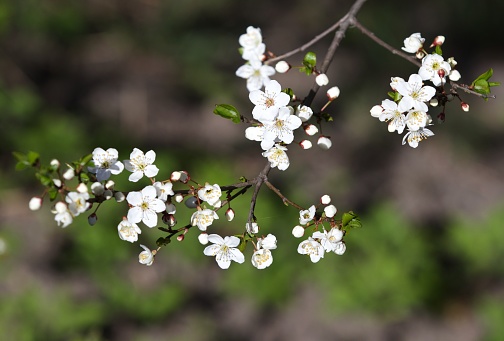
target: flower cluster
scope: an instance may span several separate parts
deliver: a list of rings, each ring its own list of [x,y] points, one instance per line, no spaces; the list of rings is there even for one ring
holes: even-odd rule
[[[440,36],[436,37],[431,47],[437,47],[435,52],[428,54],[423,47],[424,40],[419,33],[415,33],[404,40],[403,51],[414,54],[418,58],[422,60],[422,64],[417,73],[410,75],[407,81],[400,77],[392,77],[390,85],[392,90],[390,94],[393,100],[387,99],[383,100],[381,104],[373,106],[370,111],[370,115],[388,123],[388,131],[402,134],[406,127],[408,131],[403,138],[402,144],[407,144],[415,149],[420,142],[435,134],[426,127],[432,124],[432,118],[428,113],[429,105],[434,106],[439,102],[435,97],[437,93],[443,93],[443,87],[446,82],[446,75],[452,81],[460,80],[460,73],[452,68],[457,64],[453,58],[449,58],[449,62],[444,60],[440,53],[440,46],[444,41],[444,37]],[[430,81],[435,87],[424,85],[423,81]]]
[[[262,40],[261,29],[249,26],[246,33],[239,37],[239,42],[241,46],[241,50],[242,58],[247,62],[236,70],[236,75],[247,80],[247,87],[248,91],[260,90],[270,79],[269,77],[275,74],[275,68],[268,65],[263,64],[264,55],[266,47]]]

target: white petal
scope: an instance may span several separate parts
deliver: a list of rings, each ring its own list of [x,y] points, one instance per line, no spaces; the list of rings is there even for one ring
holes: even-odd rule
[[[159,170],[155,165],[149,165],[145,168],[144,173],[146,176],[151,178],[156,176],[158,174]]]
[[[142,220],[144,224],[151,228],[155,226],[157,223],[158,218],[157,214],[153,211],[148,209],[143,211],[143,218]]]
[[[133,207],[131,208],[130,208],[127,214],[127,218],[130,222],[135,223],[142,221],[143,216],[143,212],[141,208],[139,207]]]

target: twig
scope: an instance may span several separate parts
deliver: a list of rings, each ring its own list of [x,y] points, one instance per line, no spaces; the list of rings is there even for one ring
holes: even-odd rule
[[[475,91],[470,89],[469,86],[468,86],[464,84],[459,84],[451,82],[450,84],[453,90],[454,89],[460,89],[467,93],[486,99],[490,98],[494,99],[497,97],[494,95],[486,95],[476,92]]]
[[[251,203],[250,207],[249,214],[247,221],[248,223],[252,223],[255,219],[254,214],[257,197],[260,189],[265,180],[266,182],[267,180],[267,176],[271,169],[271,165],[269,160],[264,168],[254,180],[256,181],[255,186],[255,188],[251,199]]]
[[[300,210],[304,210],[304,208],[297,204],[293,202],[283,195],[280,191],[280,190],[275,187],[267,180],[264,181],[264,182],[266,186],[270,189],[281,198],[284,203],[287,203],[292,206]]]

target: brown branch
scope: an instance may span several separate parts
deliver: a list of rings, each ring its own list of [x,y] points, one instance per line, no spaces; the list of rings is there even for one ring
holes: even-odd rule
[[[251,203],[248,217],[247,221],[248,223],[252,223],[255,219],[254,212],[257,199],[259,191],[265,181],[267,181],[267,176],[271,169],[271,165],[269,161],[268,160],[266,165],[256,178],[253,180],[257,182],[255,184],[255,188],[251,199]]]
[[[497,97],[494,95],[485,95],[477,92],[469,88],[469,86],[464,84],[460,84],[460,85],[456,83],[450,82],[452,89],[455,89],[454,91],[456,92],[456,88],[457,89],[460,89],[467,93],[486,99],[490,98],[494,99]]]
[[[270,189],[281,198],[283,202],[288,204],[300,210],[304,210],[304,208],[297,204],[293,202],[283,195],[280,191],[280,190],[275,187],[267,180],[264,181],[264,182],[266,186]]]
[[[340,20],[339,24],[339,28],[336,32],[334,37],[329,47],[321,67],[319,70],[322,73],[326,73],[329,66],[340,43],[344,37],[346,32],[349,27],[355,20],[355,16],[358,12],[366,0],[357,0],[352,6],[347,14]],[[303,105],[310,106],[314,98],[320,87],[315,83],[310,92],[303,102]]]
[[[372,32],[359,23],[356,18],[352,18],[352,24],[356,27],[365,35],[375,42],[389,51],[393,54],[397,55],[403,58],[417,66],[421,68],[421,64],[416,58],[396,49],[379,38]]]

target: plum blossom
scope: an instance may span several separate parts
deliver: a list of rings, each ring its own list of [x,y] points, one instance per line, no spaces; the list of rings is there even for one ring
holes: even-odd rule
[[[247,80],[247,87],[248,91],[260,90],[264,85],[270,81],[269,77],[275,75],[275,69],[271,66],[262,64],[261,60],[252,60],[248,63],[243,65],[238,68],[236,72],[236,76],[243,78]]]
[[[55,218],[54,218],[58,225],[64,228],[71,224],[73,220],[73,216],[72,215],[68,209],[67,205],[63,202],[61,201],[55,204],[54,209],[52,212],[55,214]]]
[[[437,54],[431,54],[424,57],[422,61],[422,65],[418,72],[422,80],[430,80],[436,86],[438,86],[445,82],[445,76],[449,74],[451,70],[451,66],[448,62],[444,61],[443,57]]]
[[[328,233],[324,228],[322,232],[321,231],[317,231],[312,234],[313,239],[318,239],[320,244],[326,252],[330,252],[334,251],[339,248],[339,244],[342,243],[343,233],[339,228],[333,227]]]
[[[312,221],[315,215],[316,209],[314,205],[313,205],[308,208],[310,209],[300,211],[300,216],[299,220],[301,225],[304,225]]]
[[[238,40],[243,50],[242,53],[242,58],[246,60],[250,60],[259,59],[264,54],[265,50],[265,45],[262,41],[262,36],[260,28],[256,28],[249,26],[246,31],[246,33],[241,35]]]
[[[289,159],[286,152],[287,148],[278,144],[266,151],[261,154],[268,159],[272,168],[276,167],[280,170],[286,170],[290,164]]]
[[[221,205],[221,199],[220,201],[221,191],[220,186],[217,184],[211,185],[207,182],[204,187],[199,190],[198,191],[198,196],[202,201],[206,202],[214,207],[220,207]]]
[[[157,194],[154,186],[150,185],[143,188],[141,192],[137,192],[133,191],[129,193],[126,198],[131,208],[128,210],[127,218],[130,222],[135,223],[142,222],[149,227],[154,227],[157,223],[158,218],[157,213],[164,211],[167,208],[164,202],[156,197]]]
[[[150,178],[154,177],[158,174],[159,170],[153,163],[155,160],[156,156],[155,152],[151,150],[144,154],[143,151],[139,150],[138,148],[134,148],[130,156],[130,160],[123,160],[126,169],[132,173],[129,177],[129,181],[136,182],[141,179],[144,175]]]
[[[138,226],[137,224],[130,222],[125,216],[122,221],[118,224],[118,233],[121,240],[124,240],[132,243],[137,241],[138,239],[138,234],[141,234],[141,230]]]
[[[153,185],[156,189],[157,197],[161,200],[165,202],[168,200],[168,196],[172,196],[176,193],[173,192],[173,184],[169,181],[165,182],[154,182]]]
[[[219,218],[216,212],[212,210],[208,209],[201,209],[203,210],[198,210],[192,214],[191,219],[191,224],[192,226],[196,226],[202,231],[206,231],[208,226],[209,226],[213,223],[214,219],[219,219]]]
[[[311,237],[310,237],[306,240],[305,240],[299,244],[297,251],[301,254],[309,255],[312,262],[315,263],[319,261],[320,259],[324,257],[324,249],[322,245]]]
[[[240,239],[234,236],[227,236],[224,238],[216,234],[208,234],[208,241],[213,244],[208,246],[204,249],[203,253],[208,256],[216,256],[216,261],[220,268],[224,269],[228,269],[232,261],[239,263],[243,263],[245,259],[243,254],[237,247],[240,243]]]
[[[402,143],[404,145],[408,143],[410,147],[415,148],[417,148],[419,143],[423,140],[427,139],[429,137],[434,136],[434,133],[430,130],[426,128],[420,128],[417,130],[411,130],[407,132],[403,138]]]
[[[68,209],[74,217],[84,212],[91,207],[91,204],[86,201],[89,199],[89,194],[86,192],[82,193],[76,192],[69,192],[65,198],[65,200],[68,204]]]
[[[139,255],[139,261],[140,263],[145,265],[150,266],[153,264],[154,260],[155,253],[145,246],[141,244],[140,245],[144,250]]]
[[[415,131],[421,128],[425,127],[428,122],[429,117],[426,112],[418,110],[410,110],[406,116],[406,122],[409,130],[411,130]]]
[[[422,77],[417,74],[411,74],[407,82],[402,81],[398,81],[395,86],[397,91],[403,96],[398,105],[402,110],[408,110],[412,108],[426,112],[429,110],[425,102],[427,102],[435,95],[436,91],[433,87],[429,86],[423,86]]]
[[[265,84],[265,91],[257,90],[251,91],[249,94],[249,99],[255,106],[252,112],[254,119],[262,122],[263,119],[270,120],[274,119],[279,109],[289,103],[290,99],[289,95],[281,91],[281,86],[276,80],[272,80]]]
[[[403,51],[416,54],[423,46],[423,44],[425,40],[426,39],[422,38],[420,33],[414,33],[404,40],[404,47],[401,48]]]
[[[382,101],[381,108],[382,106],[383,110],[378,117],[380,121],[384,121],[388,122],[388,131],[391,132],[397,131],[401,135],[405,127],[405,115],[402,113],[410,108],[405,108],[409,103],[400,101],[399,106],[396,102],[386,99]]]
[[[93,150],[92,155],[93,157],[94,167],[88,167],[89,171],[96,174],[97,181],[101,181],[106,180],[110,178],[111,174],[117,175],[123,171],[124,167],[123,163],[117,160],[118,158],[118,152],[115,148],[110,148],[105,151],[104,149],[98,147]]]
[[[258,269],[264,269],[272,264],[273,260],[271,250],[276,249],[277,247],[277,241],[275,235],[269,234],[264,238],[258,238],[257,248],[253,255],[251,259],[252,265]]]
[[[261,121],[264,125],[264,134],[261,143],[261,148],[264,150],[268,150],[277,142],[283,142],[286,144],[292,143],[294,136],[293,131],[301,126],[302,122],[298,116],[292,114],[294,109],[291,107],[280,107],[276,115],[268,119],[264,119]]]

